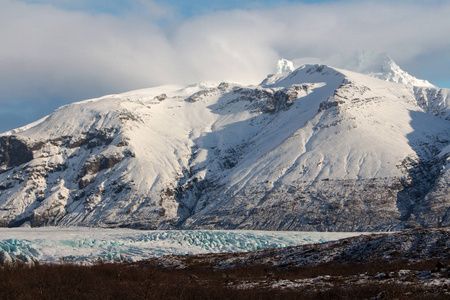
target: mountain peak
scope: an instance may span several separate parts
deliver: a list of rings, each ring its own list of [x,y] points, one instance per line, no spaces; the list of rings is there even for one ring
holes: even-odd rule
[[[346,70],[370,76],[381,80],[419,87],[429,87],[434,88],[436,87],[426,80],[419,79],[402,70],[399,65],[394,62],[394,60],[385,53],[378,53],[373,51],[363,50],[359,50],[354,53],[348,58],[343,60],[339,63],[335,62],[330,64],[340,69],[334,69],[328,64],[324,66],[315,64],[311,65],[295,65],[295,68],[293,62],[286,59],[280,59],[277,63],[277,72],[274,74],[270,74],[260,85],[273,85],[285,79],[293,77],[300,70],[315,68],[323,69],[324,68],[340,72],[339,70]]]
[[[345,76],[339,69],[334,68],[327,65],[317,64],[306,64],[292,71],[288,72],[267,75],[269,76],[260,83],[260,86],[273,87],[288,87],[294,84],[305,82],[313,83],[317,83],[326,81],[333,82],[337,80],[339,84],[340,84]]]
[[[364,50],[360,50],[356,52],[339,67],[352,71],[365,74],[382,80],[416,86],[433,87],[435,86],[425,80],[419,79],[409,74],[400,68],[394,61],[394,60],[385,53],[377,53],[373,51]]]

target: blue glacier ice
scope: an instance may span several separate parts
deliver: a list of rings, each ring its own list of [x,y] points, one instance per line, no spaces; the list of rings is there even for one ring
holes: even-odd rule
[[[187,254],[230,252],[243,252],[269,248],[293,246],[303,244],[320,243],[358,235],[362,233],[294,232],[252,231],[215,231],[199,230],[177,231],[146,231],[123,229],[77,228],[45,227],[43,228],[0,228],[0,264],[13,264],[18,261],[31,264],[37,261],[41,263],[51,263],[70,262],[84,264],[89,264],[101,261],[108,262],[126,261],[130,262],[172,254],[182,255]]]

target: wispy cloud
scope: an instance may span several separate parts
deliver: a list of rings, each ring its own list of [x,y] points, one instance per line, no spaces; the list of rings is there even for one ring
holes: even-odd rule
[[[389,54],[403,67],[414,75],[436,82],[444,82],[446,74],[442,72],[443,64],[450,68],[450,40],[446,37],[450,31],[450,4],[446,1],[335,1],[318,4],[284,4],[270,9],[248,6],[241,10],[237,9],[213,12],[179,20],[175,8],[155,1],[135,0],[126,8],[116,8],[120,13],[102,13],[100,8],[94,9],[80,6],[85,1],[59,1],[29,0],[25,2],[0,0],[0,92],[0,103],[24,100],[54,109],[59,104],[91,97],[172,82],[185,83],[207,80],[241,81],[247,83],[259,83],[267,73],[273,72],[276,60],[281,57],[292,59],[307,57],[319,57],[325,60],[347,55],[357,49],[368,49]],[[0,124],[0,129],[7,129],[9,124]]]

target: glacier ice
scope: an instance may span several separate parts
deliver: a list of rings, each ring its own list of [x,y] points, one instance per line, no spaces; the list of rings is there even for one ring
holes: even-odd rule
[[[174,254],[182,255],[187,254],[252,251],[266,248],[285,247],[303,244],[320,243],[362,234],[354,232],[350,233],[338,232],[329,233],[325,232],[284,232],[262,231],[214,231],[200,230],[172,231],[168,230],[146,231],[123,229],[78,228],[74,227],[68,228],[44,227],[46,228],[0,228],[0,256],[2,264],[13,264],[18,260],[30,264],[37,261],[43,263],[54,263],[67,262],[87,264],[103,261],[109,262],[120,261],[132,262],[165,255]]]

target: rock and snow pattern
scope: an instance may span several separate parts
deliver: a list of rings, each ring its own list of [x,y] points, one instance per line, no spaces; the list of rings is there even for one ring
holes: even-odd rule
[[[416,227],[450,225],[450,115],[449,90],[425,84],[390,78],[374,78],[363,74],[322,65],[305,65],[293,71],[268,76],[259,86],[249,86],[227,83],[203,83],[185,87],[165,86],[87,100],[62,107],[44,119],[24,127],[0,135],[0,226],[42,226],[46,225],[120,227],[147,229],[232,229],[342,231],[380,231]],[[284,63],[283,70],[290,67]]]

